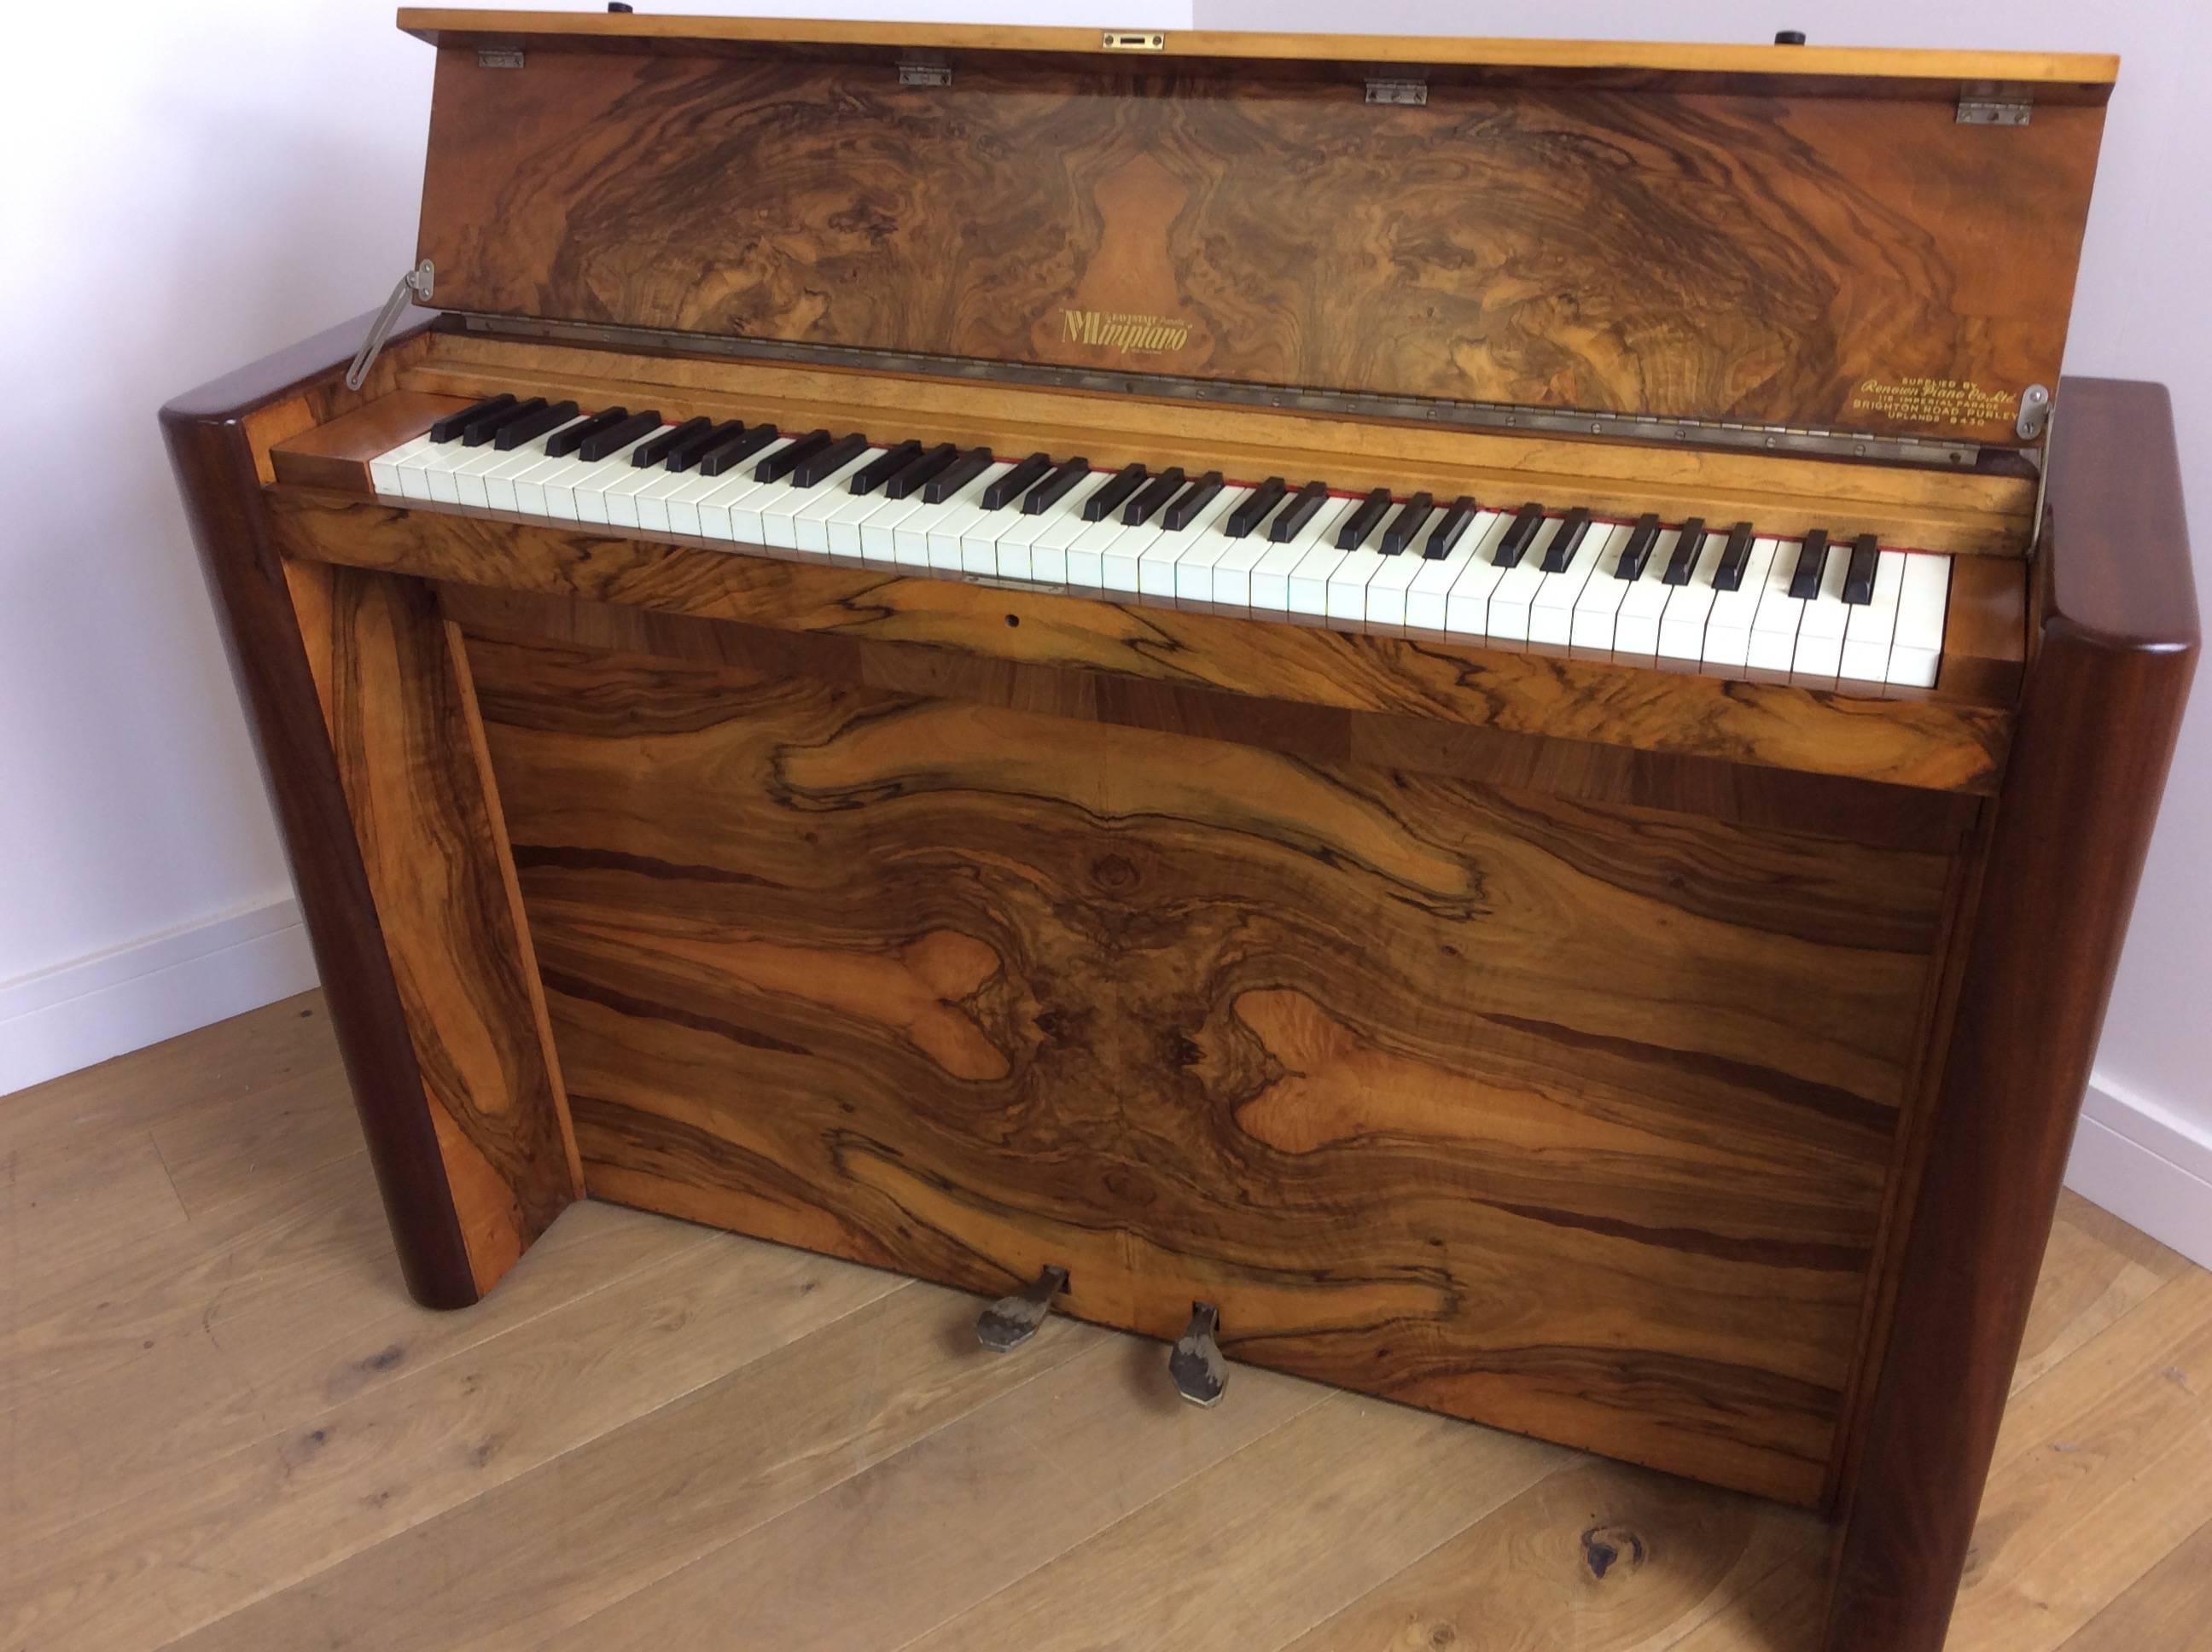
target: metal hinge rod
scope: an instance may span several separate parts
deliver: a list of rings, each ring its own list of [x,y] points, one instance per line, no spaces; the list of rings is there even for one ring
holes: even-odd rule
[[[344,376],[348,389],[361,390],[376,358],[411,297],[428,301],[433,290],[434,270],[431,260],[425,258],[402,276],[375,319]]]

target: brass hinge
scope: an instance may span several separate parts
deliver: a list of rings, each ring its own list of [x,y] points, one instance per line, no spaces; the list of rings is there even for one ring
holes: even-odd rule
[[[1164,50],[1166,36],[1160,32],[1114,30],[1103,31],[1102,49],[1108,51],[1127,52],[1161,52]]]

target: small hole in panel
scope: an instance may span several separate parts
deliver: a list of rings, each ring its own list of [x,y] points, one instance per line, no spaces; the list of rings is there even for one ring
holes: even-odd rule
[[[1018,616],[1009,612],[1006,616],[1006,623],[1009,628],[1018,628],[1020,623]]]

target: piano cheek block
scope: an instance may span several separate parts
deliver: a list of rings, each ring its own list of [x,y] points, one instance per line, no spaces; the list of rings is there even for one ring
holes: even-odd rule
[[[1346,63],[1325,39],[1266,39],[1249,73],[1155,74],[1092,33],[951,35],[945,63],[908,63],[890,38],[739,19],[542,16],[521,72],[478,70],[506,24],[445,13],[413,292],[448,313],[362,353],[358,328],[173,403],[163,422],[234,653],[410,1288],[440,1307],[476,1301],[586,1191],[972,1292],[981,1348],[1033,1359],[1070,1316],[1143,1337],[1156,1398],[1217,1402],[1236,1359],[1808,1509],[1842,1527],[1820,1652],[1939,1652],[2197,639],[2170,409],[2156,388],[2057,378],[2112,64],[2089,58],[1422,42],[1425,76]],[[1300,261],[1279,216],[1362,225],[1380,199],[1420,302],[1378,307],[1375,257]],[[1694,211],[1589,155],[1663,152],[1722,192]],[[1805,222],[1864,226],[1820,251],[1832,325],[1797,325]],[[1428,257],[1471,240],[1545,245],[1550,307],[1493,258]],[[1957,100],[1978,82],[2027,88],[2028,131]],[[1714,216],[1731,220],[1732,306],[1710,303]],[[701,177],[754,179],[738,213],[698,210]],[[1516,348],[1470,348],[1510,306]]]

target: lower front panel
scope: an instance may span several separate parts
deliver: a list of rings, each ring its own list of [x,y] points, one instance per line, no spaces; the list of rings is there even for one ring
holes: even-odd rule
[[[1176,1333],[1197,1297],[1219,1303],[1231,1356],[1802,1503],[1822,1497],[1855,1359],[1898,1118],[1928,993],[1947,860],[1376,768],[1324,764],[1234,744],[889,692],[796,674],[472,636],[468,650],[591,1193],[995,1294],[1055,1262],[1069,1269],[1072,1312],[1162,1337]]]

